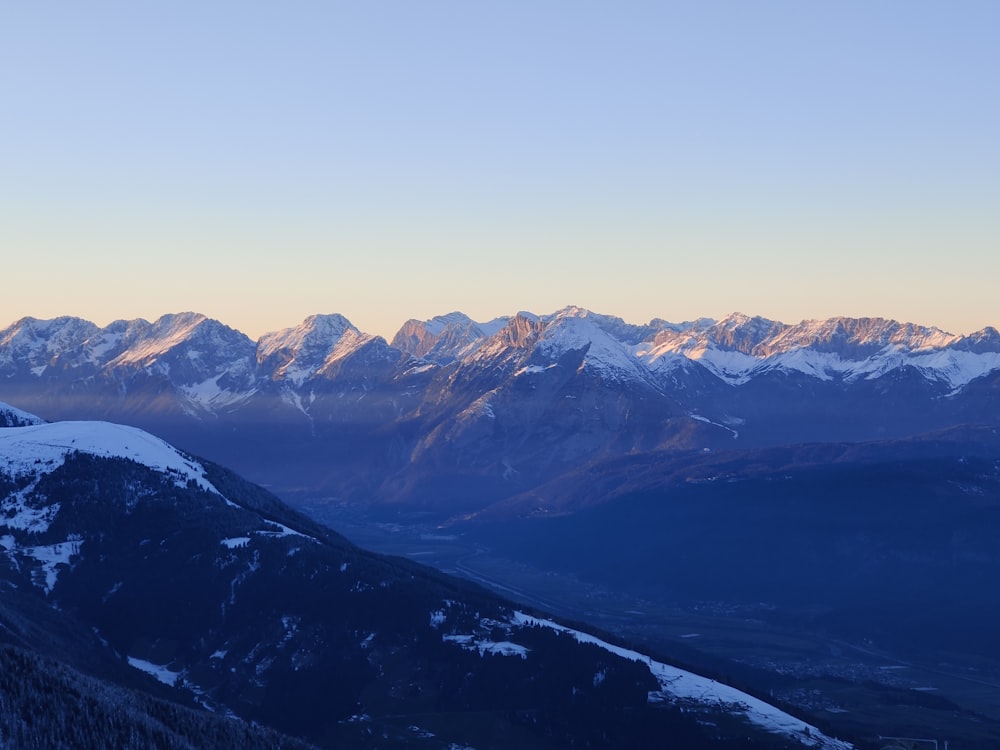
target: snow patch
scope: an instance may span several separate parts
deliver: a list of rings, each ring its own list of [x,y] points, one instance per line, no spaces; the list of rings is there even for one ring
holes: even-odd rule
[[[256,388],[246,391],[233,391],[223,388],[219,384],[219,380],[229,373],[222,373],[197,384],[181,386],[179,390],[189,399],[210,411],[234,405],[246,401],[257,392]]]
[[[551,364],[546,366],[536,365],[530,365],[521,368],[514,373],[515,377],[525,374],[537,374],[545,372],[547,370],[557,367],[557,364]]]
[[[431,363],[415,366],[406,370],[404,374],[408,375],[412,375],[419,374],[430,371],[437,368],[438,365]]]
[[[280,538],[294,536],[309,540],[319,544],[319,540],[295,530],[283,524],[273,521],[268,520],[267,523],[272,528],[254,531],[253,534],[257,536],[262,536],[276,538]]]
[[[687,415],[691,418],[704,423],[724,429],[732,433],[734,440],[740,436],[738,431],[727,426],[711,420],[702,416],[694,414]]]
[[[221,539],[220,544],[230,549],[240,548],[248,546],[253,537],[280,538],[295,536],[314,542],[319,543],[315,538],[301,533],[282,524],[272,521],[267,521],[269,528],[255,530],[251,532],[251,536],[244,536]]]
[[[129,656],[127,658],[129,665],[152,676],[159,681],[164,684],[172,687],[176,685],[178,679],[181,675],[180,671],[175,672],[164,666],[154,664],[148,661]]]
[[[79,554],[81,541],[77,539],[51,545],[21,548],[21,553],[38,561],[41,565],[41,574],[35,582],[43,588],[47,594],[52,591],[57,581],[60,565],[69,566],[71,558]]]
[[[529,649],[521,645],[508,641],[497,642],[486,639],[476,639],[475,635],[453,634],[441,636],[443,641],[455,643],[468,651],[478,651],[480,656],[487,654],[506,656],[517,656],[526,660]]]
[[[46,532],[60,510],[60,503],[53,503],[35,507],[28,504],[28,498],[37,486],[37,479],[27,487],[0,500],[0,526],[29,532],[40,533]]]

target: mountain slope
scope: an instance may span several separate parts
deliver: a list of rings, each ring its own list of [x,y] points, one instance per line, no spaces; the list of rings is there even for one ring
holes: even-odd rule
[[[819,731],[770,708],[734,711],[721,693],[699,700],[672,692],[670,679],[599,639],[579,635],[515,612],[511,606],[476,587],[407,562],[364,552],[229,472],[187,456],[141,431],[108,423],[57,423],[0,429],[0,593],[9,616],[3,632],[16,634],[27,671],[64,685],[117,685],[146,673],[162,683],[161,696],[254,722],[326,746],[364,746],[376,737],[380,746],[433,747],[492,744],[500,734],[519,747],[552,747],[585,742],[602,746],[660,747],[666,737],[684,747],[748,746],[768,747],[775,738],[822,738]],[[76,666],[42,665],[32,646],[45,641]],[[161,709],[144,702],[133,710],[142,726]],[[174,711],[168,731],[178,733],[188,720]],[[72,656],[89,637],[96,656]],[[699,720],[720,722],[727,728],[706,732]],[[823,747],[848,747],[823,738]],[[11,737],[22,729],[5,727]]]
[[[6,748],[46,747],[55,750],[74,750],[98,747],[154,747],[166,750],[188,750],[195,747],[228,747],[267,750],[282,748],[305,750],[312,746],[265,728],[187,708],[167,700],[155,698],[143,690],[125,688],[108,681],[93,678],[38,652],[0,644],[0,740]]]

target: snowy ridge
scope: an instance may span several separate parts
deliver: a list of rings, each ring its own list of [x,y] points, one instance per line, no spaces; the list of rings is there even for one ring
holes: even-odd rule
[[[163,317],[137,334],[136,340],[130,342],[130,347],[110,362],[110,366],[121,365],[148,365],[158,358],[189,339],[197,327],[208,320],[204,315],[192,313],[182,313]]]
[[[423,324],[427,333],[432,336],[439,337],[448,325],[467,325],[473,322],[472,319],[462,313],[456,311],[448,314],[437,316],[427,321]]]
[[[44,424],[45,421],[34,415],[4,403],[0,402],[0,427],[17,427]]]
[[[828,750],[852,750],[854,746],[850,743],[826,736],[818,729],[763,701],[732,687],[654,660],[636,651],[612,645],[596,637],[558,624],[552,621],[530,616],[521,612],[514,612],[512,624],[523,627],[543,627],[571,635],[579,642],[592,644],[624,658],[645,663],[662,688],[649,696],[651,702],[665,700],[691,703],[720,708],[743,715],[749,722],[771,733],[794,739],[808,746]]]
[[[351,329],[346,331],[337,341],[323,361],[318,373],[343,360],[369,343],[382,341],[380,337],[364,333],[356,329]]]
[[[71,453],[80,452],[101,457],[130,459],[169,476],[180,487],[192,482],[204,489],[218,494],[217,489],[207,481],[203,467],[159,439],[139,429],[103,422],[72,422],[38,423],[0,429],[0,473],[20,482],[21,487],[0,498],[0,527],[10,531],[39,534],[47,532],[62,508],[59,502],[39,502],[35,494],[40,478],[59,469]],[[80,537],[71,535],[65,541],[43,545],[18,543],[13,535],[0,536],[0,546],[17,568],[28,562],[34,584],[50,595],[56,585],[60,570],[71,565],[80,551]],[[292,531],[275,524],[275,534]],[[0,410],[7,409],[6,405],[0,404]]]
[[[689,353],[688,357],[705,366],[718,377],[733,385],[741,385],[768,371],[794,371],[825,381],[839,379],[849,382],[865,379],[875,379],[907,366],[916,368],[926,380],[944,382],[954,391],[974,380],[1000,368],[1000,352],[989,352],[978,354],[957,349],[931,350],[913,352],[902,350],[896,345],[889,345],[875,355],[859,360],[846,359],[835,353],[803,348],[780,353],[761,359],[735,352],[711,349]]]
[[[677,367],[678,355],[704,366],[716,376],[732,385],[741,385],[766,372],[780,370],[799,372],[823,380],[843,379],[848,382],[879,377],[899,368],[913,366],[927,379],[944,382],[954,389],[959,389],[976,378],[1000,368],[1000,349],[989,329],[964,337],[929,328],[876,318],[837,318],[821,321],[804,321],[794,326],[735,314],[717,323],[701,320],[687,326],[664,327],[650,342],[636,348],[636,356],[655,372]]]
[[[75,451],[97,456],[130,459],[159,472],[173,476],[180,487],[193,480],[200,488],[219,494],[217,489],[205,478],[204,468],[165,442],[140,429],[111,423],[96,422],[64,422],[0,429],[0,469],[11,475],[34,474],[41,469],[48,473],[62,465],[69,454]]]
[[[760,368],[761,362],[750,355],[737,351],[720,349],[700,344],[692,348],[680,350],[661,345],[648,349],[640,347],[637,354],[651,371],[669,371],[683,365],[684,361],[697,363],[703,366],[720,379],[734,385],[739,385],[749,381],[754,373]]]
[[[912,358],[911,363],[923,373],[925,377],[935,377],[949,383],[956,391],[973,380],[1000,369],[1000,352],[986,352],[979,354],[967,351],[953,349],[949,350],[929,352]]]
[[[0,429],[0,475],[12,479],[15,488],[0,498],[0,549],[17,568],[29,570],[34,584],[49,594],[53,591],[61,570],[72,566],[80,551],[82,537],[71,533],[64,541],[40,545],[24,534],[43,534],[50,531],[62,508],[62,503],[52,501],[37,492],[41,478],[58,470],[70,455],[78,452],[103,458],[119,458],[134,461],[163,475],[179,487],[197,486],[216,495],[229,506],[240,507],[223,496],[206,478],[203,466],[160,439],[136,428],[104,422],[76,422],[69,421]],[[319,544],[319,540],[276,521],[261,519],[257,527],[246,536],[221,539],[220,544],[231,549],[253,544],[256,539],[292,537]]]

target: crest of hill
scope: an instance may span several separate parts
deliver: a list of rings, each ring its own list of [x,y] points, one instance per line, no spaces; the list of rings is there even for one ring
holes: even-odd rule
[[[106,422],[61,422],[47,423],[0,403],[0,415],[25,415],[19,419],[30,423],[22,426],[10,426],[0,431],[0,463],[10,474],[21,475],[37,471],[40,467],[49,473],[61,466],[69,454],[77,452],[105,458],[124,458],[146,466],[156,471],[173,475],[180,486],[192,482],[203,489],[218,492],[206,479],[204,467],[165,442],[140,429]]]

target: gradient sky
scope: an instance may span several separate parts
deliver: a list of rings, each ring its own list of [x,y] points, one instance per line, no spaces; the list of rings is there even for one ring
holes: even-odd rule
[[[790,322],[836,315],[891,317],[965,333],[1000,322],[1000,2],[991,1],[573,2],[102,2],[8,3],[0,14],[0,328],[23,316],[77,315],[99,323],[187,310],[201,311],[253,336],[296,324],[311,313],[342,312],[364,331],[390,336],[402,322],[459,309],[481,320],[526,309],[545,314],[572,303],[639,323],[657,317],[677,321],[741,311]]]

